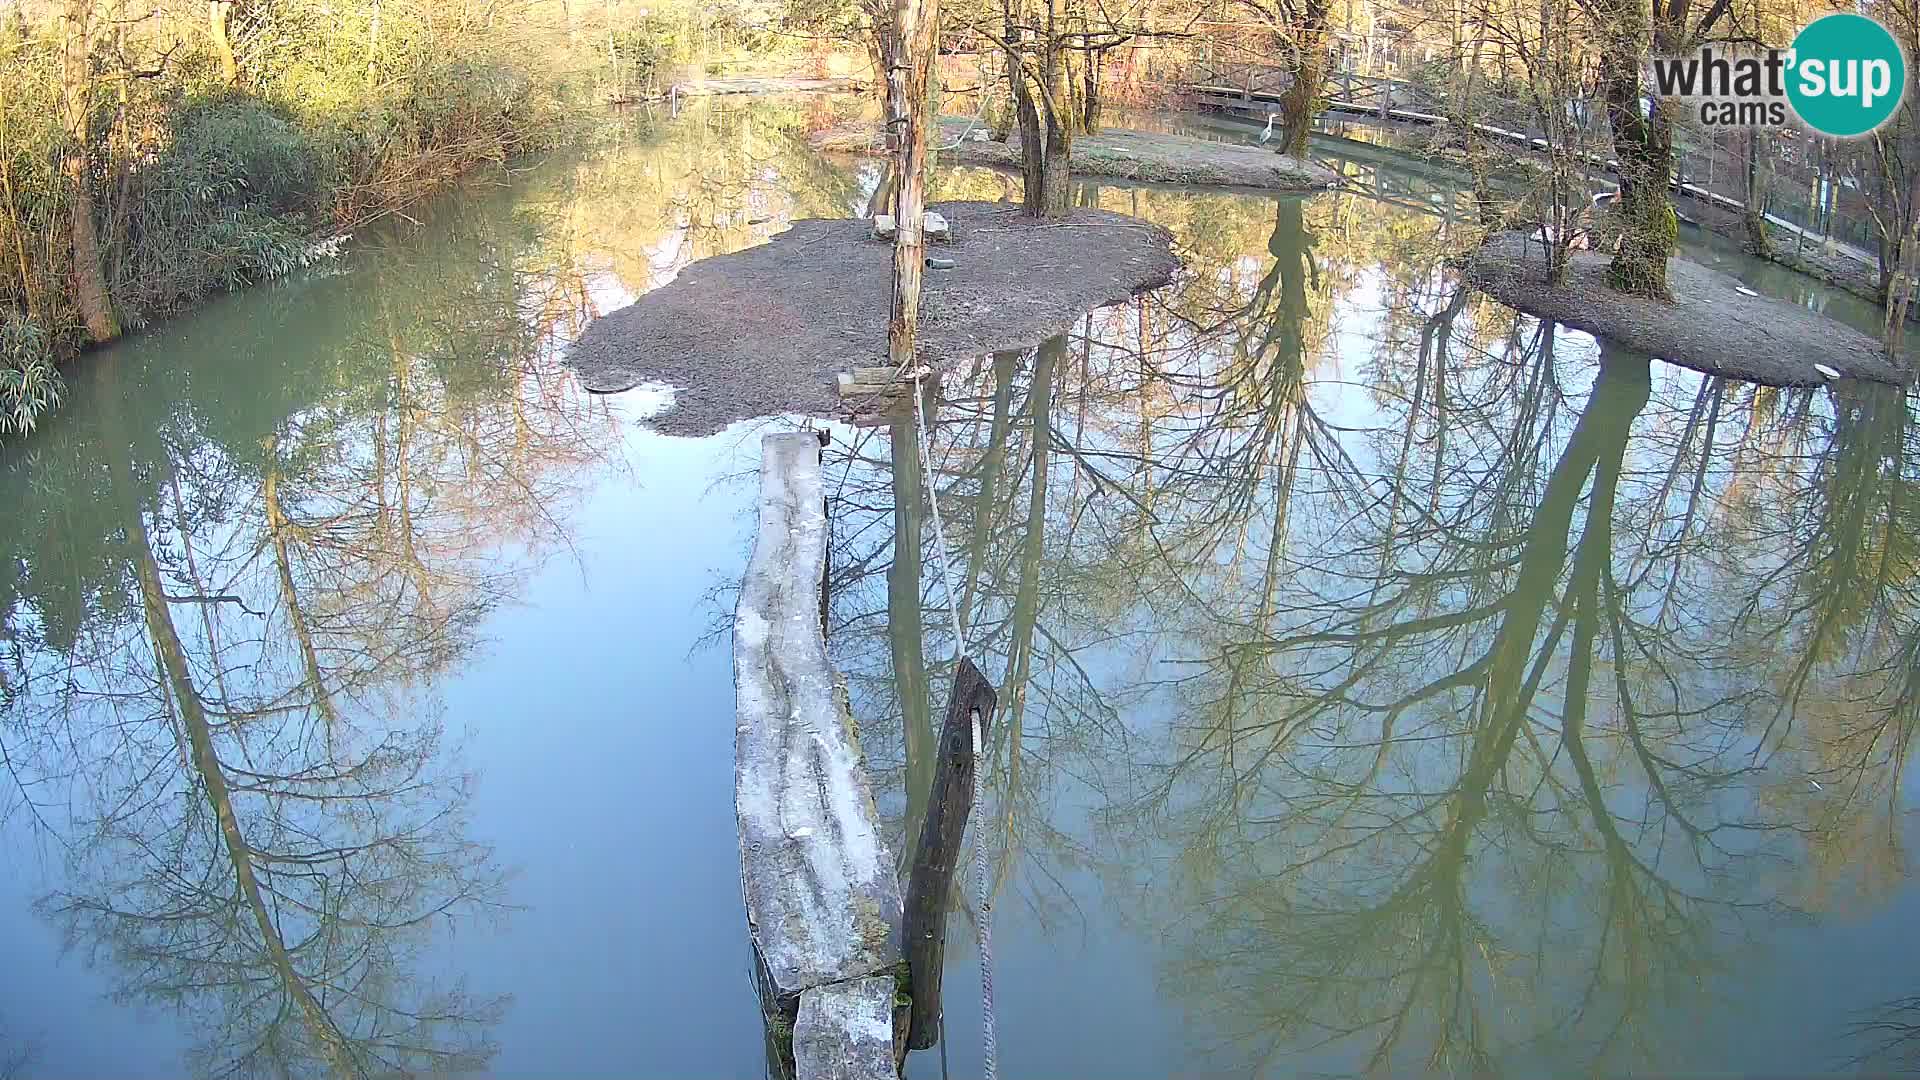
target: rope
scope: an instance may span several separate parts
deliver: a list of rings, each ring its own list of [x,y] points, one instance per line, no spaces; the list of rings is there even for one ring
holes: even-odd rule
[[[926,491],[931,508],[937,553],[942,573],[953,636],[953,654],[956,665],[963,655],[963,645],[955,598],[957,593],[944,541],[944,528],[930,456],[930,438],[925,421],[923,399],[923,364],[914,369],[914,405],[916,417],[917,441]],[[977,763],[980,748],[976,743],[975,751]]]
[[[993,1000],[993,962],[991,928],[991,890],[985,848],[980,839],[984,819],[983,814],[976,822],[973,839],[973,854],[976,894],[976,942],[979,955],[982,1009],[983,1073],[985,1080],[997,1080],[997,1042]],[[973,727],[973,744],[976,766],[973,780],[975,809],[979,810],[981,789],[980,766],[984,752],[983,719],[976,715]]]
[[[976,939],[981,983],[983,1063],[983,1080],[997,1079],[997,1043],[993,988],[993,960],[991,930],[991,885],[985,850],[981,840],[985,815],[980,813],[985,746],[983,717],[975,712],[972,723],[972,743],[975,765],[971,796],[976,815],[971,841],[975,881]],[[923,479],[932,514],[937,556],[940,564],[953,636],[954,661],[956,666],[963,657],[963,636],[957,609],[957,593],[944,539],[944,528],[931,461],[931,438],[925,419],[923,384],[924,365],[914,367],[914,405],[916,424],[916,445],[921,461]],[[946,1043],[942,1037],[943,1069]]]

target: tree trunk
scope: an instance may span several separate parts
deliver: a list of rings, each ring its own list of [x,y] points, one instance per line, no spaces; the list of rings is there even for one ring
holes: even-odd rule
[[[366,53],[366,66],[367,84],[370,88],[377,81],[382,8],[381,0],[373,0]],[[609,28],[609,51],[614,57],[616,84],[622,87],[624,93],[624,83],[619,74],[617,53],[614,48],[612,24]]]
[[[1625,2],[1617,38],[1602,58],[1602,81],[1621,185],[1618,211],[1623,229],[1622,240],[1609,268],[1608,281],[1612,288],[1630,295],[1668,299],[1667,264],[1677,245],[1677,220],[1668,191],[1672,162],[1671,131],[1666,117],[1656,106],[1650,118],[1642,105],[1640,57],[1647,47],[1646,12],[1631,0]],[[1632,25],[1637,11],[1638,31]]]
[[[925,166],[927,154],[927,90],[938,47],[939,0],[899,0],[894,31],[895,50],[888,81],[895,110],[891,115],[897,138],[897,182],[893,293],[888,344],[890,361],[901,371],[915,367],[915,343],[924,259]]]
[[[1082,98],[1083,108],[1081,130],[1087,134],[1098,133],[1101,120],[1100,82],[1103,52],[1096,50],[1088,52],[1083,70],[1084,88]]]
[[[1016,67],[1012,74],[1014,89],[1016,119],[1021,141],[1021,168],[1023,184],[1023,210],[1032,217],[1043,214],[1042,185],[1045,150],[1039,113],[1023,68]]]
[[[893,28],[891,11],[875,5],[866,5],[871,21],[870,29],[866,39],[866,46],[874,77],[874,89],[879,98],[883,117],[892,117],[892,80],[889,73],[893,51]],[[891,129],[886,134],[893,135]]]
[[[1761,258],[1770,258],[1772,253],[1770,241],[1766,229],[1765,210],[1767,195],[1760,176],[1758,147],[1760,139],[1760,129],[1754,128],[1746,132],[1745,187],[1745,209],[1743,214],[1746,236],[1746,246],[1749,253]]]
[[[1294,41],[1298,48],[1299,61],[1293,78],[1282,98],[1281,108],[1284,137],[1278,151],[1300,158],[1306,154],[1316,103],[1324,84],[1328,67],[1328,0],[1309,0],[1302,8],[1299,21],[1294,30]]]
[[[1036,215],[1044,217],[1063,216],[1070,208],[1071,181],[1070,160],[1071,136],[1060,126],[1050,124],[1041,171],[1040,206]]]
[[[76,302],[91,340],[98,344],[114,339],[119,333],[104,272],[95,219],[95,210],[88,159],[90,137],[91,39],[91,0],[67,0],[63,16],[62,111],[67,144],[62,161],[62,174],[68,185],[69,230]]]
[[[1012,105],[1011,113],[1006,119],[1003,131],[996,131],[996,137],[1005,142],[1017,127],[1023,134],[1023,148],[1031,143],[1028,137],[1029,122],[1034,108],[1026,80],[1026,74],[1019,51],[1022,39],[1022,33],[1013,0],[1003,0],[1003,27],[1005,47],[1003,51],[1003,62]]]
[[[1900,344],[1903,338],[1914,284],[1920,275],[1920,212],[1916,212],[1916,205],[1920,200],[1920,173],[1915,173],[1909,179],[1901,208],[1904,212],[1898,245],[1894,250],[1894,256],[1884,295],[1885,313],[1885,339],[1890,349]]]
[[[230,15],[234,0],[209,0],[208,6],[209,22],[209,34],[213,50],[220,64],[223,84],[229,87],[237,87],[239,80],[239,71],[229,32]]]
[[[1043,73],[1041,105],[1045,123],[1045,140],[1039,165],[1037,201],[1031,187],[1026,199],[1028,212],[1039,217],[1063,216],[1070,208],[1070,164],[1073,118],[1069,110],[1062,41],[1056,36],[1048,41]]]

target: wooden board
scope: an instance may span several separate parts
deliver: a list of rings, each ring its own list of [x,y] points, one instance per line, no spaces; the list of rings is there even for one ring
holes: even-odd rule
[[[902,906],[891,853],[882,839],[865,767],[846,703],[827,658],[821,618],[827,535],[820,444],[814,433],[794,431],[764,437],[759,527],[736,611],[734,642],[736,697],[736,798],[744,892],[750,931],[776,995],[786,1002],[810,988],[892,971],[902,961],[899,940]]]

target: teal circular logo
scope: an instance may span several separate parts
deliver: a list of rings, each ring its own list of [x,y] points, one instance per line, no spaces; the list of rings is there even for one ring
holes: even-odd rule
[[[1791,106],[1803,122],[1817,133],[1843,138],[1867,135],[1889,119],[1898,107],[1907,88],[1907,65],[1903,52],[1893,35],[1880,22],[1862,15],[1842,13],[1825,16],[1805,26],[1795,38],[1790,52],[1787,93]]]

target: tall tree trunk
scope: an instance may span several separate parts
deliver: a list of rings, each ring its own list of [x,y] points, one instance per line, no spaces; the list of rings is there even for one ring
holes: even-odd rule
[[[1042,217],[1062,216],[1070,209],[1070,166],[1073,121],[1067,86],[1063,40],[1056,34],[1049,33],[1043,67],[1041,104],[1045,125],[1045,141],[1040,165],[1038,206],[1033,206],[1033,196],[1028,195],[1029,212]]]
[[[281,599],[301,654],[307,684],[313,702],[319,710],[326,734],[328,753],[334,752],[340,728],[340,714],[326,681],[326,674],[321,664],[313,632],[293,578],[289,538],[294,529],[279,498],[280,467],[274,456],[277,451],[278,434],[269,434],[266,448],[268,458],[262,494],[268,530],[274,552]]]
[[[230,18],[233,0],[208,0],[209,35],[214,52],[220,64],[223,84],[229,87],[237,87],[239,80],[239,71],[229,32]]]
[[[373,0],[366,53],[366,74],[367,84],[370,88],[377,82],[382,8],[381,0]],[[613,30],[610,23],[609,30],[609,52],[613,62],[616,84],[624,94],[625,85],[619,71],[618,58],[614,45]]]
[[[890,8],[874,3],[865,4],[870,20],[870,27],[865,42],[874,77],[874,89],[879,97],[884,116],[891,117],[892,99],[891,95],[892,81],[889,74],[893,53],[893,13]]]
[[[1306,0],[1292,33],[1298,50],[1298,64],[1293,78],[1282,97],[1281,108],[1284,137],[1278,151],[1302,158],[1306,153],[1317,101],[1322,91],[1329,65],[1328,0]]]
[[[1045,210],[1042,197],[1045,145],[1039,113],[1023,67],[1016,67],[1012,74],[1014,90],[1016,120],[1021,140],[1021,170],[1023,185],[1023,210],[1031,216],[1041,216]]]
[[[927,115],[927,91],[938,48],[939,0],[899,0],[894,31],[895,52],[889,79],[897,167],[896,226],[892,307],[889,328],[889,359],[900,371],[914,367],[917,321],[924,261],[924,218],[927,129],[933,118]]]
[[[1761,258],[1769,258],[1772,254],[1771,243],[1766,230],[1765,210],[1767,194],[1759,169],[1759,156],[1760,128],[1751,128],[1746,133],[1744,220],[1747,246],[1749,253]]]
[[[113,340],[119,333],[103,268],[102,254],[95,221],[95,208],[88,157],[90,139],[91,37],[92,0],[66,0],[63,17],[62,108],[66,141],[61,170],[68,186],[69,232],[74,278],[75,298],[90,338],[97,343]]]
[[[1617,5],[1616,37],[1601,59],[1601,77],[1621,184],[1618,210],[1624,234],[1608,271],[1608,283],[1616,290],[1636,296],[1668,299],[1667,264],[1677,245],[1677,221],[1668,190],[1672,167],[1671,129],[1664,113],[1656,107],[1649,116],[1642,103],[1640,60],[1648,45],[1647,12],[1634,0],[1625,0]]]
[[[1046,513],[1052,432],[1051,419],[1052,385],[1058,360],[1064,355],[1066,343],[1063,335],[1041,343],[1036,351],[1027,405],[1030,414],[1032,466],[1027,519],[1021,537],[1018,577],[1010,619],[1007,675],[1003,683],[1009,704],[1008,721],[997,738],[1007,738],[1017,750],[1031,670],[1039,604],[1039,580],[1041,576],[1046,530]]]
[[[368,1075],[345,1034],[326,1011],[295,966],[278,921],[267,904],[254,867],[255,853],[240,824],[201,693],[193,679],[190,661],[174,624],[135,483],[132,456],[124,449],[110,458],[110,480],[126,529],[128,559],[135,571],[149,643],[175,713],[186,735],[191,762],[218,827],[227,859],[234,872],[235,898],[246,907],[259,934],[259,940],[287,992],[325,1054],[335,1076],[361,1079]],[[120,400],[125,392],[110,368],[101,401],[107,431],[122,431]]]
[[[1904,223],[1894,255],[1892,270],[1887,279],[1885,297],[1885,339],[1890,349],[1902,342],[1915,281],[1920,278],[1920,212],[1916,212],[1916,203],[1920,201],[1920,173],[1915,173],[1909,180],[1904,200]]]
[[[987,445],[975,470],[979,483],[972,505],[972,522],[967,550],[967,559],[958,611],[963,631],[973,625],[973,603],[989,548],[994,528],[1001,516],[995,502],[1001,472],[1005,465],[1008,439],[1011,428],[1011,407],[1014,375],[1024,354],[1016,350],[993,353],[993,409]]]
[[[1097,133],[1100,127],[1101,111],[1100,83],[1103,51],[1094,50],[1087,53],[1083,73],[1082,115],[1081,130],[1087,134]]]

